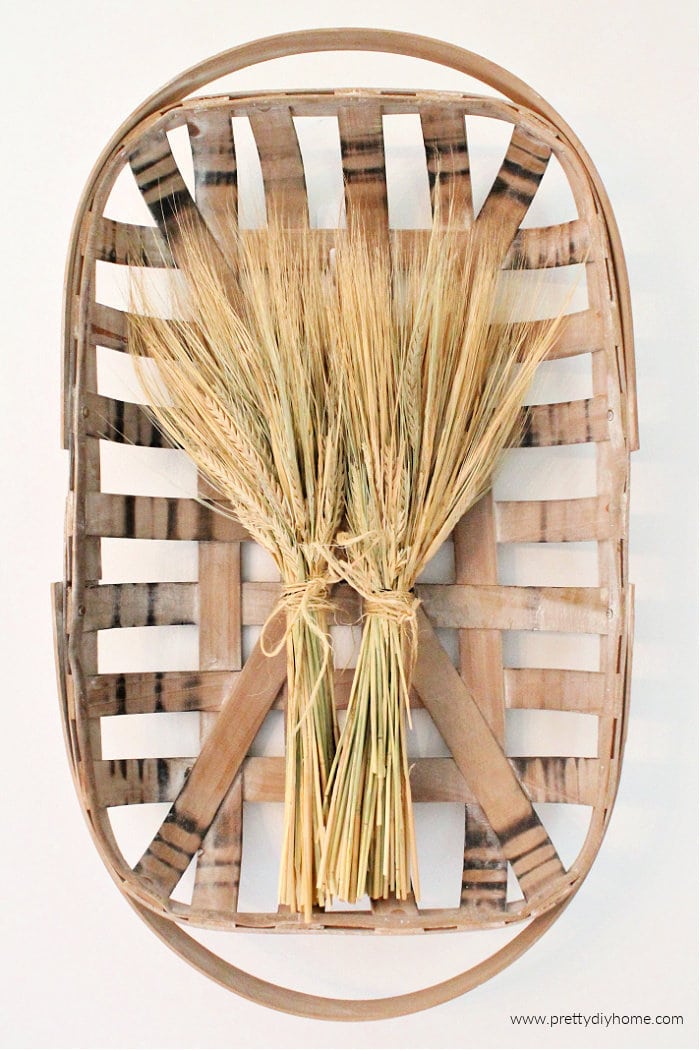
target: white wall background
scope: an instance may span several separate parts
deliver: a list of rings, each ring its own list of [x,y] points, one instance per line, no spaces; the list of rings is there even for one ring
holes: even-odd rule
[[[293,7],[185,0],[4,2],[2,48],[4,220],[1,352],[3,456],[2,552],[3,746],[2,987],[0,1038],[5,1047],[696,1047],[697,786],[696,451],[697,339],[695,5],[685,0],[666,5],[636,0],[542,0],[529,6],[511,0],[386,3],[299,0]],[[593,156],[613,202],[627,254],[635,313],[642,450],[633,457],[631,575],[637,586],[637,624],[631,724],[619,798],[607,838],[585,886],[553,929],[521,961],[463,999],[411,1018],[355,1026],[293,1019],[239,1000],[191,970],[158,942],[123,903],[90,842],[75,798],[63,747],[54,679],[48,585],[62,574],[62,509],[67,483],[67,454],[59,450],[61,280],[72,217],[91,165],[116,127],[145,96],[182,69],[223,48],[277,31],[346,24],[375,25],[438,36],[483,54],[524,78],[563,114]],[[326,994],[367,994],[372,965],[389,992],[436,980],[464,969],[472,952],[461,934],[422,939],[419,951],[403,940],[335,939],[262,938],[233,940],[230,956],[271,978],[298,965],[301,978],[318,967]],[[635,1029],[515,1028],[508,1018],[514,1013],[577,1013],[684,1014],[684,1027]],[[378,73],[392,85],[462,86],[458,75],[357,57],[346,82],[371,82]],[[342,83],[338,57],[319,57],[283,66],[284,83]],[[239,86],[276,86],[273,66],[237,79]],[[416,960],[414,975],[399,966],[402,955]]]

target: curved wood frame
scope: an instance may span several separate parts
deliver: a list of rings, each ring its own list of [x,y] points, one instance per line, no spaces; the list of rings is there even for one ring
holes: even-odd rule
[[[144,103],[117,132],[95,166],[77,212],[66,276],[65,433],[72,452],[73,491],[68,526],[71,547],[66,585],[56,589],[56,629],[67,741],[77,788],[95,840],[115,880],[142,918],[180,954],[217,981],[251,999],[289,1012],[336,1019],[385,1018],[428,1007],[464,992],[508,965],[551,925],[580,884],[598,851],[614,800],[625,734],[629,673],[632,596],[626,573],[626,504],[629,451],[638,447],[629,291],[619,237],[607,196],[587,155],[563,120],[524,83],[486,60],[448,44],[400,33],[346,28],[264,39],[227,51],[183,73]],[[140,149],[140,171],[152,172],[165,129],[196,119],[215,120],[223,100],[179,102],[211,80],[253,64],[286,55],[326,50],[369,50],[403,54],[441,63],[480,79],[512,100],[468,100],[515,124],[514,149],[523,149],[522,135],[557,155],[569,178],[589,240],[573,261],[586,260],[597,328],[593,384],[600,400],[601,424],[591,423],[592,405],[586,405],[586,440],[598,440],[598,471],[615,497],[606,507],[590,508],[589,534],[600,541],[601,591],[590,600],[585,623],[606,638],[607,665],[616,667],[600,701],[601,745],[611,757],[596,775],[594,820],[579,859],[566,873],[547,852],[542,880],[521,871],[525,904],[476,918],[407,908],[371,917],[370,928],[430,929],[498,925],[530,917],[533,921],[496,955],[454,979],[417,994],[363,1002],[324,999],[282,989],[241,972],[205,950],[173,921],[210,926],[223,925],[212,914],[169,902],[170,883],[162,865],[163,850],[175,848],[190,858],[201,844],[262,718],[277,694],[284,675],[283,663],[254,654],[238,674],[236,695],[253,681],[256,695],[247,726],[224,716],[228,702],[212,727],[163,828],[135,872],[125,864],[113,836],[97,784],[92,736],[99,707],[86,665],[94,662],[96,631],[105,625],[103,601],[114,602],[115,588],[92,586],[99,560],[99,533],[88,518],[111,513],[87,481],[100,470],[95,458],[99,436],[126,440],[131,425],[141,445],[142,421],[98,396],[84,350],[99,323],[101,341],[123,343],[124,333],[114,311],[90,308],[93,266],[97,258],[119,259],[118,232],[100,218],[116,171]],[[421,626],[423,660],[416,673],[417,688],[453,752],[458,769],[497,833],[488,843],[517,865],[523,852],[534,855],[545,848],[519,777],[501,768],[498,793],[511,792],[504,814],[465,760],[465,733],[500,764],[499,731],[478,699],[474,700],[436,642],[427,616]],[[221,534],[206,533],[208,558],[230,558],[231,543],[246,537],[242,530],[221,525]],[[426,586],[421,595],[426,611],[444,625],[455,619],[451,599]],[[491,609],[495,580],[467,574],[456,583]],[[475,528],[495,536],[494,511],[485,506],[454,541],[468,545]],[[255,920],[237,915],[237,925],[304,929],[294,916],[260,916]],[[538,594],[537,619],[566,616],[561,594]],[[432,95],[420,92],[431,122],[437,102],[466,105],[467,96]],[[521,520],[499,520],[500,535],[533,536]],[[144,254],[156,257],[163,243],[154,231],[143,229]],[[266,190],[290,199],[296,193],[292,175]],[[328,929],[363,924],[328,914],[315,924]],[[538,538],[571,537],[564,524],[550,524]],[[577,332],[575,316],[565,353],[592,328]],[[381,92],[382,104],[402,112],[401,99]],[[528,237],[524,234],[510,252],[528,255]],[[225,108],[245,104],[255,108],[255,98],[227,99]],[[459,726],[445,703],[445,696],[464,713]],[[183,601],[182,590],[171,598],[163,591],[164,623],[168,604]],[[508,625],[533,622],[510,608]],[[496,633],[482,628],[484,614],[469,626],[480,636]],[[95,431],[95,417],[109,423],[110,433]],[[266,121],[274,107],[274,96],[265,97]],[[200,805],[215,781],[217,786],[206,808]],[[142,596],[135,589],[129,597],[136,609]],[[165,224],[162,193],[155,201]],[[463,656],[462,670],[469,672],[469,656]],[[619,386],[609,390],[613,373]],[[354,600],[341,594],[341,605]]]

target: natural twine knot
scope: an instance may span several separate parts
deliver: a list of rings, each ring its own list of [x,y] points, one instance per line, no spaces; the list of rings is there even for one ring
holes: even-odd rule
[[[374,615],[379,616],[403,626],[415,623],[416,616],[420,601],[413,592],[405,590],[383,590],[364,595],[364,609],[365,615]]]
[[[322,639],[324,646],[328,643],[325,633],[320,630],[315,618],[318,613],[325,613],[332,608],[329,598],[329,580],[327,576],[315,574],[302,581],[285,584],[277,601],[261,632],[260,645],[265,656],[276,656],[282,649],[294,625],[300,621],[305,622],[311,631]],[[282,609],[286,614],[286,628],[277,644],[271,649],[266,645],[265,636],[270,623]]]

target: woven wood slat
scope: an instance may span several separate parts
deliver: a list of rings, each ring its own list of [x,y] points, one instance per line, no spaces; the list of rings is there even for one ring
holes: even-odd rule
[[[198,852],[197,863],[192,899],[192,909],[229,914],[237,911],[241,869],[242,850],[243,780],[240,772],[234,780]]]
[[[234,671],[113,673],[92,676],[86,683],[85,713],[88,718],[166,711],[195,711],[216,712],[237,684],[240,673]],[[557,669],[505,668],[505,708],[566,711],[600,714],[606,706],[606,677],[602,672],[568,671]],[[335,672],[337,705],[342,709],[347,706],[353,671],[340,669]],[[286,691],[285,686],[273,707],[281,709]],[[412,695],[412,706],[422,706],[419,697]]]
[[[95,258],[101,261],[123,265],[128,263],[159,267],[173,266],[174,262],[166,240],[158,228],[124,223],[101,215],[97,221],[94,246]]]
[[[504,159],[493,185],[477,217],[477,224],[487,224],[497,215],[497,224],[504,248],[504,255],[510,245],[532,201],[546,169],[552,150],[530,130],[522,125],[515,125]]]
[[[438,206],[441,214],[446,217],[452,208],[454,221],[469,227],[474,221],[469,158],[466,131],[465,118],[451,107],[435,105],[421,108],[420,117],[425,147],[428,176],[433,207]]]
[[[465,834],[461,901],[477,908],[506,909],[507,861],[497,838],[480,808],[474,804],[465,811]],[[503,747],[505,732],[505,709],[501,631],[489,629],[459,630],[459,670],[484,715],[497,742]],[[457,585],[496,585],[498,578],[492,493],[487,493],[460,522],[454,531],[455,580]],[[484,850],[488,852],[488,867],[484,867]]]
[[[504,266],[519,267],[526,269],[541,269],[579,264],[590,258],[591,243],[588,224],[580,218],[554,226],[520,229],[514,238],[504,261]]]
[[[197,207],[205,223],[219,243],[225,243],[227,231],[237,219],[238,200],[237,187],[237,167],[231,115],[226,108],[198,108],[187,117],[187,125],[192,153],[195,183],[195,199]]]
[[[274,106],[267,110],[250,112],[250,121],[260,160],[265,191],[268,222],[273,215],[284,226],[305,227],[309,224],[305,174],[300,149],[291,113],[289,107]]]
[[[116,628],[196,624],[198,617],[198,585],[193,583],[117,583],[86,587],[84,594],[85,605],[84,628],[85,632]]]
[[[236,520],[217,512],[204,504],[192,499],[138,496],[97,492],[89,492],[86,501],[86,530],[88,535],[111,537],[170,540],[234,541],[248,538],[248,534]]]
[[[533,406],[523,413],[523,434],[521,443],[526,446],[539,447],[582,443],[605,440],[608,436],[607,401],[603,396],[548,405]],[[173,447],[171,442],[160,430],[147,410],[141,405],[89,393],[83,399],[83,412],[86,433],[103,439],[137,446],[156,447]]]
[[[156,448],[173,447],[173,444],[157,425],[145,407],[134,403],[87,392],[84,397],[81,410],[84,421],[85,433],[106,440],[137,446]]]
[[[345,191],[346,209],[348,220],[359,219],[368,230],[372,230],[379,237],[385,236],[388,229],[388,202],[386,184],[382,113],[380,105],[369,105],[359,108],[352,106],[341,106],[338,111],[338,120]]]
[[[238,672],[217,671],[197,672],[143,672],[101,674],[91,677],[86,684],[86,713],[89,718],[159,712],[218,711],[226,697],[236,685]]]
[[[526,228],[518,231],[504,259],[504,268],[542,269],[582,263],[590,254],[590,238],[587,224],[581,218],[554,226]],[[154,267],[174,266],[174,261],[167,243],[157,228],[124,223],[101,216],[95,236],[95,259],[117,264],[138,263]],[[207,222],[217,233],[218,213],[231,214],[237,203],[235,168],[230,172],[208,169],[206,164],[221,163],[222,153],[210,151],[207,142],[202,142],[202,154],[197,153],[197,143],[193,137],[192,144],[198,207],[206,216]],[[443,162],[440,184],[447,204],[452,193],[451,181],[467,183],[469,170],[460,172],[458,160],[451,160],[454,171],[450,170],[449,159]],[[406,248],[425,239],[426,231],[395,230],[391,234],[392,239]],[[433,151],[440,148],[441,140],[431,136],[441,134],[441,128],[427,125],[422,115],[425,139],[432,145],[426,148],[429,165],[434,166]],[[332,243],[333,231],[320,229],[317,233],[320,244],[328,247]],[[466,219],[472,191],[465,185],[462,189]],[[188,126],[192,135],[191,123],[195,123],[204,132],[199,114]],[[443,110],[437,107],[436,112],[442,122]],[[460,191],[456,184],[455,193],[458,198]],[[457,126],[461,129],[461,121],[457,120]],[[216,183],[220,177],[224,184]]]
[[[608,606],[604,596],[598,588],[507,587],[496,585],[421,584],[416,587],[416,592],[427,614],[436,626],[444,628],[478,629],[488,627],[495,630],[529,630],[604,633],[609,631]],[[280,592],[280,585],[276,583],[246,582],[242,588],[242,620],[245,625],[262,625],[271,614]],[[340,625],[355,622],[361,611],[359,598],[347,586],[339,585],[333,592],[335,615]]]
[[[503,543],[551,542],[578,542],[592,540],[603,540],[614,533],[619,522],[620,511],[607,495],[569,500],[505,501],[496,503],[496,527],[497,541]]]

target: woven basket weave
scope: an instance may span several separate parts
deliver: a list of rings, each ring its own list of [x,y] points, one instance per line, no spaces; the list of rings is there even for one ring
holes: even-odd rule
[[[465,991],[510,963],[552,924],[584,878],[598,851],[614,803],[625,736],[631,641],[632,592],[627,577],[627,501],[630,451],[638,447],[629,294],[619,237],[606,194],[587,155],[561,118],[521,81],[485,60],[447,44],[405,34],[353,29],[316,31],[260,40],[220,55],[180,76],[147,102],[120,128],[94,169],[77,215],[67,272],[65,318],[65,441],[71,452],[71,485],[66,528],[66,581],[55,587],[56,638],[66,739],[76,785],[98,848],[120,888],[141,916],[177,951],[222,984],[267,1005],[318,1018],[386,1017],[425,1008]],[[378,902],[368,911],[316,911],[310,923],[288,913],[238,911],[244,801],[281,801],[284,777],[282,759],[248,754],[268,710],[284,703],[285,656],[264,657],[257,646],[242,660],[242,630],[264,622],[274,605],[278,585],[241,581],[241,545],[251,542],[241,527],[190,500],[104,491],[101,484],[101,442],[158,448],[168,445],[139,404],[103,396],[98,389],[97,346],[126,352],[126,315],[95,300],[97,263],[123,264],[137,234],[145,266],[177,265],[176,240],[168,236],[176,211],[185,211],[212,236],[238,205],[232,117],[247,116],[257,145],[267,201],[294,228],[309,224],[305,173],[293,117],[322,116],[337,119],[347,211],[359,212],[378,230],[389,229],[382,118],[395,114],[419,115],[431,187],[437,173],[468,224],[495,213],[513,238],[503,267],[554,268],[584,263],[588,308],[567,315],[552,358],[591,354],[592,397],[528,408],[524,443],[531,447],[595,444],[595,493],[584,498],[497,501],[490,494],[461,521],[454,534],[454,582],[418,586],[422,606],[414,702],[428,710],[452,756],[417,760],[412,772],[414,800],[464,804],[463,888],[458,908],[428,909],[409,903]],[[477,929],[519,922],[534,919],[507,947],[462,976],[410,996],[364,1001],[326,999],[283,989],[244,973],[202,948],[182,928],[362,931]],[[430,59],[478,78],[504,98],[429,91],[306,91],[185,98],[210,80],[272,57],[325,50],[380,51]],[[200,670],[103,673],[98,656],[98,635],[103,629],[198,624]],[[101,721],[138,713],[201,712],[202,747],[197,757],[102,759]],[[598,587],[499,586],[496,545],[596,542]],[[597,718],[598,757],[505,757],[505,711],[517,709],[587,713]],[[198,541],[197,583],[101,583],[102,538]],[[598,670],[503,667],[503,631],[540,631],[599,636]],[[474,220],[465,116],[487,116],[513,126],[510,144],[487,199]],[[170,803],[169,814],[135,869],[126,862],[113,833],[109,809],[152,802]],[[592,806],[589,833],[575,862],[564,867],[533,806],[544,801]],[[551,156],[556,157],[570,184],[579,217],[559,226],[520,228]],[[106,201],[124,165],[129,165],[157,225],[138,228],[104,217]],[[184,127],[190,133],[196,190],[193,199],[174,160],[167,132]],[[362,610],[349,587],[336,589],[339,622],[355,621]],[[194,857],[196,870],[191,904],[180,903],[171,894]],[[459,632],[459,668],[450,660],[435,632],[445,627]],[[507,899],[507,864],[511,864],[523,897]],[[347,697],[348,672],[337,671],[340,702]],[[393,237],[419,237],[411,231],[391,231]],[[332,230],[317,233],[332,245]]]

